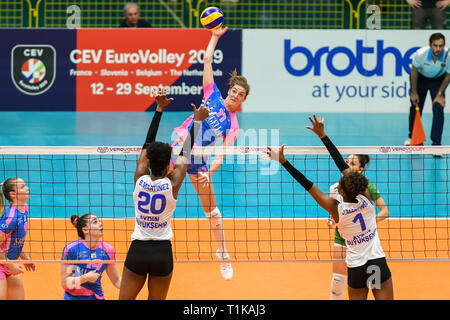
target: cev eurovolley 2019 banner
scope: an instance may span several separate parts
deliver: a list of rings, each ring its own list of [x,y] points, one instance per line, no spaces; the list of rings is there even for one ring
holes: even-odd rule
[[[202,93],[203,54],[210,37],[210,31],[200,29],[0,29],[2,44],[0,48],[0,110],[24,110],[41,111],[45,110],[110,111],[145,111],[154,109],[153,88],[167,87],[169,97],[175,97],[170,110],[191,111],[190,103],[200,103]],[[270,30],[230,30],[219,40],[213,59],[214,78],[224,97],[228,88],[228,73],[235,69],[247,77],[252,90],[242,108],[247,112],[305,112],[408,113],[409,105],[411,55],[421,46],[427,46],[432,30]],[[431,113],[431,100],[428,96],[424,112]],[[449,32],[441,31],[449,38]]]
[[[243,34],[243,73],[249,80],[252,90],[243,108],[247,112],[278,112],[393,113],[409,113],[411,56],[419,47],[428,46],[429,37],[436,30],[246,30]],[[427,114],[431,112],[431,100],[428,95],[424,110]],[[442,31],[449,42],[450,32]]]
[[[208,30],[200,29],[79,29],[75,30],[61,29],[1,29],[0,34],[2,44],[0,51],[0,110],[61,111],[120,111],[125,112],[155,110],[155,99],[152,93],[153,89],[166,88],[168,97],[173,97],[174,101],[168,111],[192,111],[191,102],[199,106],[203,94],[202,83],[204,54],[211,35]],[[220,40],[213,55],[213,66],[214,80],[224,96],[227,92],[229,75],[235,68],[241,74],[241,51],[242,30],[229,30]]]

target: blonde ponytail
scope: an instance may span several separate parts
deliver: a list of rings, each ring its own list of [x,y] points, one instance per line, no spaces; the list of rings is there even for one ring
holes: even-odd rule
[[[9,193],[16,190],[16,184],[18,177],[13,177],[5,180],[0,184],[1,188],[0,203],[0,214],[4,214],[6,210],[6,206],[3,197],[4,196],[6,200],[10,201],[11,203],[11,199]]]

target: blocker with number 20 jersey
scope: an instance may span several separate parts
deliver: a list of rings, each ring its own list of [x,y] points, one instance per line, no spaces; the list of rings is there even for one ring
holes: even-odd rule
[[[133,193],[133,197],[135,209],[135,217],[136,221],[134,231],[131,237],[134,240],[171,240],[173,234],[170,221],[176,207],[177,200],[173,196],[172,185],[171,181],[167,177],[153,181],[148,174],[139,178],[136,182],[135,188]]]

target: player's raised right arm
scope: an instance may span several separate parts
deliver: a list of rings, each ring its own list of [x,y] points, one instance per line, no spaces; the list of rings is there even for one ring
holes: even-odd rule
[[[149,144],[155,141],[157,132],[159,127],[160,119],[161,121],[162,114],[167,106],[174,98],[167,98],[165,89],[160,89],[161,91],[152,93],[156,96],[157,107],[150,125],[148,131],[145,141],[143,145],[141,153],[137,163],[134,179],[134,183],[142,176],[148,174],[149,163],[149,159],[147,157],[147,148]]]
[[[339,151],[332,142],[326,134],[324,128],[324,124],[325,118],[321,118],[319,114],[317,117],[314,113],[313,118],[308,117],[311,122],[313,126],[312,127],[308,126],[304,127],[314,132],[319,138],[325,146],[329,152],[334,161],[341,173],[345,174],[347,172],[351,170],[348,165],[343,158]]]
[[[207,46],[204,58],[203,84],[203,86],[205,86],[209,84],[214,80],[213,73],[213,69],[212,65],[214,52],[219,39],[228,29],[228,27],[222,27],[212,31],[212,34],[209,42]]]
[[[309,180],[286,159],[284,155],[284,151],[285,145],[282,145],[280,149],[276,150],[268,147],[266,152],[270,159],[279,162],[298,183],[302,185],[321,207],[327,211],[336,222],[339,220],[337,208],[338,202],[334,199],[328,196],[321,191],[314,183]]]

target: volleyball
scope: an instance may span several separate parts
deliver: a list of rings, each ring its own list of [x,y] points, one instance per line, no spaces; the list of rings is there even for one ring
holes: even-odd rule
[[[219,28],[222,25],[224,18],[222,11],[219,8],[215,7],[207,7],[202,13],[200,17],[200,21],[203,26],[207,29],[211,30],[215,30]]]

